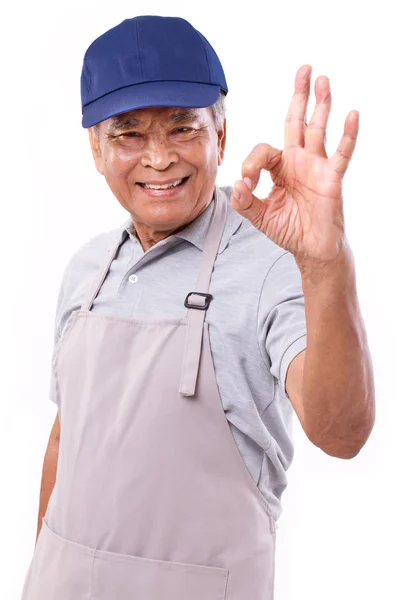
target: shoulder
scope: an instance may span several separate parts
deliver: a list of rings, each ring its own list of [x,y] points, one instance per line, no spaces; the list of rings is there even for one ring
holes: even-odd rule
[[[106,259],[109,248],[116,241],[122,227],[119,227],[96,235],[89,239],[75,250],[71,256],[64,269],[62,285],[67,288],[72,289],[83,280],[97,271]]]
[[[92,270],[99,268],[104,261],[110,247],[116,240],[121,231],[121,227],[119,227],[108,231],[100,233],[90,239],[76,249],[71,256],[68,264],[70,268],[77,267]]]
[[[248,219],[239,216],[239,225],[233,233],[223,253],[224,262],[233,278],[237,280],[242,290],[246,290],[246,293],[242,292],[242,297],[249,297],[257,308],[258,318],[268,315],[273,307],[285,303],[298,306],[300,310],[304,310],[304,298],[301,274],[293,254],[275,243],[263,233],[253,226]],[[230,198],[233,188],[227,186],[221,188],[227,197],[228,211],[227,223],[234,220],[238,214],[230,205]]]
[[[90,238],[75,250],[66,264],[62,274],[58,297],[56,312],[56,331],[60,334],[72,312],[80,308],[85,296],[87,290],[101,265],[105,263],[110,246],[115,242],[121,231],[122,226],[114,229],[98,234]]]

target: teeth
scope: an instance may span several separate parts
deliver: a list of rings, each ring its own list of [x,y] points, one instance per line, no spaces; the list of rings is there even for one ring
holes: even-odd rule
[[[169,189],[175,187],[181,183],[182,183],[183,179],[180,179],[171,184],[158,185],[152,184],[143,184],[143,187],[150,189],[161,190],[165,189]]]
[[[160,189],[158,190],[165,189],[169,189],[177,186],[181,184],[182,183],[184,178],[182,178],[171,184],[157,185],[149,184],[145,184],[147,183],[142,184],[144,188],[155,189],[155,190]]]

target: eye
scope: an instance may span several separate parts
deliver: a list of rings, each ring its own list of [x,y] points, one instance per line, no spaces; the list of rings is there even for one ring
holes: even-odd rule
[[[180,128],[176,128],[173,132],[180,133],[184,133],[192,130],[190,129],[192,128],[184,127],[178,127]]]
[[[130,132],[127,132],[121,135],[128,137],[140,137],[140,134],[138,132],[132,131],[128,131]]]

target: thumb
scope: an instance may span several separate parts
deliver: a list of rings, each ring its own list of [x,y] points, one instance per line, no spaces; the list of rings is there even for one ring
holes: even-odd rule
[[[231,196],[231,205],[233,209],[246,218],[257,228],[261,230],[266,207],[262,201],[252,194],[251,189],[252,185],[250,179],[246,177],[242,180],[235,181],[233,192]]]

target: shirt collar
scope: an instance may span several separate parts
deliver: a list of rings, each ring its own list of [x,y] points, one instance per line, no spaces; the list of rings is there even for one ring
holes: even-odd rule
[[[214,196],[213,199],[205,211],[193,221],[180,231],[172,234],[168,239],[182,239],[191,243],[203,252],[204,245],[214,206]],[[219,255],[225,250],[232,236],[239,227],[244,219],[241,215],[230,206],[230,197],[234,188],[229,186],[219,187],[227,203],[227,217],[224,230],[218,252]],[[126,231],[131,236],[136,234],[131,217],[121,227],[122,232]]]

